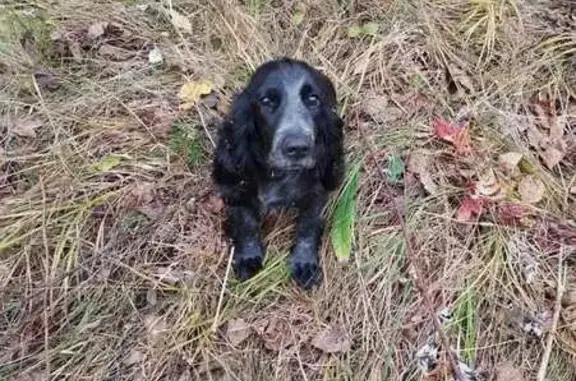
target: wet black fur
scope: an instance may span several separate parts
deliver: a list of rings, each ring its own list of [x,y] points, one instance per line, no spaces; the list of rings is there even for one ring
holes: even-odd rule
[[[296,236],[289,263],[292,275],[301,286],[308,288],[317,283],[321,275],[318,254],[324,226],[322,212],[330,193],[340,185],[344,171],[343,148],[343,122],[336,112],[336,94],[333,86],[328,78],[304,62],[284,58],[268,62],[259,67],[252,77],[247,87],[234,100],[229,114],[220,129],[214,158],[213,179],[227,207],[226,233],[232,240],[235,248],[234,267],[237,276],[242,280],[248,279],[261,269],[265,251],[261,241],[260,222],[263,215],[271,208],[296,207],[299,212]],[[314,168],[284,173],[269,167],[268,160],[274,129],[260,113],[258,105],[258,91],[269,75],[277,70],[284,70],[286,75],[301,75],[304,69],[306,81],[313,85],[322,102],[313,117],[316,138],[314,154],[316,158],[316,164]]]

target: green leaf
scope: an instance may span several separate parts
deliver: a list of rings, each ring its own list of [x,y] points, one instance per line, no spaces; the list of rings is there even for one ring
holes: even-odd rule
[[[114,168],[120,163],[121,159],[119,156],[111,154],[107,154],[103,159],[98,162],[94,163],[92,166],[96,171],[101,172],[107,172]]]
[[[351,168],[348,179],[338,199],[334,213],[331,234],[331,242],[336,256],[339,261],[349,261],[354,234],[356,198],[359,182],[359,174],[361,166],[361,161]]]
[[[405,165],[401,157],[396,155],[394,156],[390,156],[388,160],[387,177],[387,181],[391,184],[395,184],[400,183],[405,170]]]
[[[369,35],[373,36],[377,34],[379,30],[379,24],[375,22],[368,22],[363,25],[363,34],[365,35]]]
[[[292,23],[297,26],[298,25],[300,25],[304,20],[305,15],[304,14],[303,12],[297,12],[293,15],[292,19]]]
[[[377,35],[380,28],[379,24],[375,22],[368,22],[361,25],[355,25],[348,27],[347,32],[348,37],[353,38],[361,37],[366,36],[372,36]]]

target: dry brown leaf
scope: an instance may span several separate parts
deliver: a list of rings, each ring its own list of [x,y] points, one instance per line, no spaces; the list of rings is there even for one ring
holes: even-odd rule
[[[523,156],[521,153],[515,152],[509,152],[504,154],[500,155],[499,159],[499,163],[502,168],[510,172],[514,171],[517,167]]]
[[[572,287],[567,289],[567,291],[563,294],[562,299],[562,303],[563,307],[576,306],[576,284]],[[573,328],[576,330],[576,327]]]
[[[264,342],[265,347],[270,350],[275,351],[279,351],[295,342],[295,337],[291,334],[289,322],[284,319],[276,318],[272,318],[268,323],[266,328],[262,335]]]
[[[498,199],[502,198],[502,189],[496,177],[495,173],[491,168],[482,174],[479,178],[479,180],[476,185],[476,189],[479,195],[490,197],[494,199]]]
[[[511,361],[507,361],[499,365],[496,370],[496,381],[525,381],[521,371],[515,367]]]
[[[531,204],[538,203],[543,197],[545,192],[545,188],[544,183],[540,180],[532,176],[526,176],[520,183],[518,187],[518,191],[523,202]]]
[[[561,162],[565,155],[565,151],[555,148],[557,147],[550,146],[540,153],[540,157],[541,156],[546,166],[550,169],[552,169]]]
[[[429,160],[429,156],[423,151],[416,151],[410,155],[407,165],[408,171],[414,173],[418,176],[421,183],[424,188],[429,194],[433,195],[438,192],[438,187],[433,180],[428,167]]]
[[[221,197],[219,197],[215,195],[211,195],[206,203],[206,209],[210,212],[214,214],[218,214],[222,211],[224,207],[224,203]]]
[[[311,342],[311,345],[322,351],[326,353],[330,353],[347,352],[351,347],[351,342],[346,333],[341,329],[333,327],[329,327],[318,333],[318,335],[313,338]]]
[[[107,22],[96,22],[89,26],[88,29],[87,34],[87,38],[92,39],[96,39],[104,35],[107,27],[108,27],[109,23]]]
[[[187,17],[184,16],[176,11],[172,9],[169,11],[170,15],[172,24],[178,29],[180,29],[187,32],[192,32],[192,26],[190,22]]]
[[[140,363],[145,359],[145,355],[140,351],[134,348],[130,352],[128,356],[123,360],[123,364],[127,366],[133,365],[139,363]]]
[[[98,51],[99,55],[112,60],[117,61],[124,61],[129,59],[133,57],[135,53],[129,50],[107,44],[103,44]]]
[[[219,99],[217,95],[213,93],[209,94],[201,97],[200,101],[205,107],[210,108],[214,108],[218,105]]]
[[[15,116],[11,118],[7,118],[2,122],[7,124],[9,131],[18,136],[23,137],[33,138],[37,136],[36,130],[42,126],[43,122],[39,119],[34,117],[29,117]]]
[[[190,370],[186,369],[180,375],[178,379],[178,381],[192,381],[193,379]]]
[[[154,273],[154,277],[158,279],[161,282],[168,283],[166,284],[174,285],[181,282],[185,283],[189,278],[191,274],[190,274],[185,271],[172,267],[157,267]]]
[[[159,340],[164,337],[168,330],[168,326],[163,318],[153,314],[148,315],[144,316],[144,324],[146,328],[149,337],[152,342],[155,342]]]
[[[250,326],[242,319],[235,319],[228,322],[227,327],[226,335],[228,339],[233,346],[237,346],[247,339],[250,336],[251,330]]]
[[[45,89],[51,91],[57,90],[61,84],[60,80],[55,73],[50,70],[46,69],[39,69],[34,73],[34,77],[38,85],[41,89]]]

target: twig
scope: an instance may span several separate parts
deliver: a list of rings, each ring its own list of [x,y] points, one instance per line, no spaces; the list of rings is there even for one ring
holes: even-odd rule
[[[196,104],[196,109],[200,118],[203,128],[207,136],[210,141],[213,148],[216,148],[216,146],[215,142],[212,137],[208,129],[206,124],[202,113],[199,107]]]
[[[216,332],[219,324],[219,320],[221,309],[228,280],[231,268],[234,252],[234,246],[231,246],[230,253],[226,270],[225,275],[220,293],[216,312],[213,323],[211,328],[212,332]]]
[[[406,242],[406,252],[407,258],[412,270],[409,274],[413,281],[416,288],[424,301],[427,312],[432,318],[433,324],[440,337],[441,342],[447,353],[449,359],[453,374],[456,380],[461,381],[467,379],[460,370],[458,357],[450,348],[449,340],[439,320],[428,295],[428,291],[419,275],[420,271],[416,262],[413,248],[411,244],[410,237],[403,217],[405,209],[402,204],[396,206],[395,211],[400,224],[404,238]],[[369,152],[381,176],[385,187],[389,188],[386,178],[386,173],[379,163],[372,143],[365,134],[363,127],[359,121],[356,114],[356,123],[362,137],[365,141]]]
[[[551,329],[548,335],[545,349],[537,376],[537,381],[544,381],[547,371],[547,369],[556,332],[559,318],[562,306],[561,303],[564,291],[565,290],[566,270],[563,266],[562,259],[562,250],[559,255],[557,290],[557,294]]]

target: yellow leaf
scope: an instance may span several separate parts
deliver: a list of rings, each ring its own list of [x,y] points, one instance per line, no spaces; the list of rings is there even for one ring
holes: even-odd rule
[[[179,93],[179,97],[182,102],[181,107],[184,111],[192,108],[196,102],[200,99],[202,95],[207,95],[211,93],[213,88],[213,84],[207,80],[201,80],[199,81],[194,81],[185,83],[181,88]]]
[[[120,163],[121,159],[119,156],[110,154],[106,156],[103,159],[98,162],[94,163],[92,167],[97,171],[100,172],[107,172],[114,168],[115,167]]]

